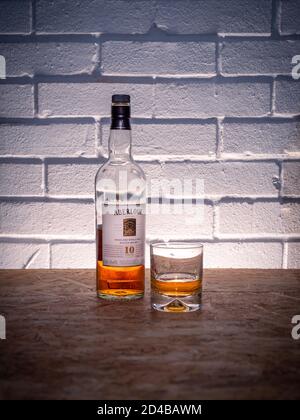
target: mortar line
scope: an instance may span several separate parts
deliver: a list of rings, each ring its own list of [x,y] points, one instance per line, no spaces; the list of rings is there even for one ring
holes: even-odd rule
[[[95,238],[94,234],[80,236],[47,234],[15,234],[0,234],[0,240],[4,243],[45,243],[49,244],[64,243],[95,243]],[[267,235],[260,236],[251,234],[235,235],[229,235],[227,236],[222,234],[215,237],[210,235],[200,235],[189,238],[189,240],[197,240],[201,239],[213,243],[229,243],[227,242],[238,243],[242,242],[249,243],[282,243],[286,244],[292,242],[300,243],[300,235],[293,236]],[[151,234],[147,236],[152,238],[158,234]]]
[[[276,112],[276,80],[274,77],[273,80],[271,83],[271,116],[274,116]]]
[[[94,71],[93,73],[98,77],[101,77],[102,75],[102,44],[99,37],[96,37],[96,59]]]
[[[47,197],[48,195],[48,164],[45,158],[43,161],[43,177],[42,179],[43,183],[43,187],[44,197]]]
[[[206,155],[139,155],[133,153],[134,159],[141,163],[158,163],[162,161],[165,163],[228,163],[232,162],[263,163],[294,162],[300,160],[300,153],[293,155],[272,155],[268,156],[264,155],[238,155],[223,153],[222,157],[216,158],[216,156]],[[97,159],[104,157],[101,155],[82,155],[78,156],[74,155],[66,155],[62,156],[58,155],[0,155],[0,160],[3,162],[7,161],[8,163],[19,162],[21,161],[25,163],[36,161],[37,164],[40,161],[46,160],[53,164],[53,163],[62,164],[65,162],[77,164],[96,164],[100,161]],[[98,145],[96,141],[94,145]]]
[[[271,38],[277,39],[280,38],[280,34],[281,14],[281,0],[272,0],[272,6],[271,25]]]
[[[95,116],[91,115],[87,115],[77,116],[78,115],[44,116],[37,115],[33,117],[0,117],[0,124],[22,124],[27,125],[36,124],[43,125],[81,123],[94,123],[95,119],[99,119],[105,124],[109,124],[110,117],[106,115],[99,115]],[[185,125],[192,124],[214,124],[217,116],[187,117],[156,117],[154,118],[150,116],[136,116],[131,119],[136,124],[181,124]],[[224,116],[224,122],[229,123],[258,123],[270,122],[275,123],[300,121],[300,114],[286,114],[274,113],[274,115],[250,116]]]
[[[47,245],[48,249],[48,258],[49,268],[52,269],[52,264],[53,266],[52,262],[53,258],[52,257],[52,244],[50,241]]]
[[[244,40],[263,42],[267,40],[275,39],[271,32],[259,33],[227,33],[195,34],[182,34],[161,32],[159,35],[147,34],[122,34],[110,33],[86,32],[77,33],[71,32],[39,33],[36,30],[29,33],[4,33],[0,34],[0,42],[58,42],[62,41],[69,42],[83,42],[81,43],[94,42],[97,38],[102,42],[112,41],[135,42],[159,42],[163,43],[188,42],[197,42],[210,43],[217,42],[218,39],[225,40],[245,41]],[[280,34],[280,38],[286,40],[300,40],[300,34],[291,33],[287,34]],[[272,21],[269,25],[272,26]]]
[[[97,159],[100,159],[104,157],[103,148],[103,138],[101,119],[95,119],[95,151]]]
[[[283,242],[282,245],[283,249],[282,250],[282,267],[283,269],[287,269],[288,267],[288,246],[289,248],[288,242]]]
[[[220,211],[219,207],[219,203],[214,203],[213,206],[213,238],[216,239],[219,233],[219,211]]]
[[[233,83],[266,83],[271,81],[275,77],[280,77],[289,80],[290,74],[273,73],[257,74],[227,74],[227,75],[212,73],[193,73],[171,74],[126,74],[102,75],[85,72],[86,73],[66,74],[44,74],[38,73],[25,75],[7,76],[6,79],[2,79],[0,84],[31,84],[34,82],[48,84],[65,84],[69,83],[80,84],[116,83],[125,84],[131,83],[152,85],[155,78],[160,83],[171,84],[179,81],[187,83],[191,82],[208,83],[214,82]]]
[[[30,36],[35,36],[36,34],[36,0],[31,0],[30,5],[30,23],[31,27]]]
[[[217,160],[221,159],[223,150],[223,145],[224,147],[223,140],[223,132],[224,128],[223,124],[224,120],[224,117],[218,117],[217,120],[216,140],[216,158]]]
[[[41,183],[42,191],[42,195],[45,197],[47,194],[47,169],[45,160],[43,160],[42,163],[42,185]]]
[[[221,53],[223,45],[223,43],[222,38],[218,37],[215,47],[216,65],[215,71],[217,76],[222,76],[222,57]]]
[[[257,202],[272,203],[298,203],[300,200],[300,195],[286,196],[278,197],[278,194],[250,195],[252,194],[244,195],[236,194],[228,195],[208,194],[203,196],[205,204],[212,204],[221,202],[224,203],[253,203]],[[94,202],[94,194],[80,195],[63,195],[65,194],[55,195],[46,193],[45,195],[5,195],[0,195],[0,200],[11,203],[15,202],[26,201],[47,203],[48,202],[61,202],[80,203],[85,204]],[[175,199],[180,200],[184,199],[187,200],[192,200],[196,198],[193,196],[188,197],[183,195],[182,197],[175,197]],[[159,197],[153,196],[148,196],[148,199],[155,200]]]
[[[278,162],[279,170],[279,178],[280,190],[279,188],[278,194],[279,198],[283,198],[284,196],[284,173],[283,162],[281,161]]]

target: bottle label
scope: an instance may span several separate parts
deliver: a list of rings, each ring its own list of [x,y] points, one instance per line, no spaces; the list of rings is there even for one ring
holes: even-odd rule
[[[116,266],[129,266],[144,265],[145,234],[145,205],[126,205],[103,205],[103,265]]]

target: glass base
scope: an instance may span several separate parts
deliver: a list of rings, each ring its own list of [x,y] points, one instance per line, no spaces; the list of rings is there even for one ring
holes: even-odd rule
[[[166,312],[178,313],[187,312],[191,312],[196,311],[201,309],[201,298],[199,295],[195,295],[177,298],[171,297],[156,294],[153,296],[152,294],[152,308],[159,311]]]
[[[144,294],[143,292],[138,292],[130,291],[130,292],[123,290],[116,290],[118,289],[111,291],[108,293],[102,292],[98,290],[97,295],[99,298],[107,300],[116,301],[132,300],[139,299],[143,298]]]

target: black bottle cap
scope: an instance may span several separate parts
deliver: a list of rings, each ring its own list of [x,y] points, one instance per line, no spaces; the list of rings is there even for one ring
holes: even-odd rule
[[[130,115],[130,96],[122,94],[116,94],[112,95],[112,99],[111,116],[112,116],[111,123],[111,129],[125,129],[130,130],[130,121],[129,123]]]
[[[129,104],[130,102],[130,95],[122,94],[116,94],[112,95],[112,103],[120,103]]]

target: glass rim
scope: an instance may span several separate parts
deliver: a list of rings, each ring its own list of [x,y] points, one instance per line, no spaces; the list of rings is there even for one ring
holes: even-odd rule
[[[164,241],[160,240],[162,241],[156,241],[150,242],[150,247],[151,249],[156,248],[160,248],[169,249],[167,248],[174,249],[194,249],[198,248],[199,249],[203,249],[204,245],[200,242],[198,241],[186,240],[176,240]]]

